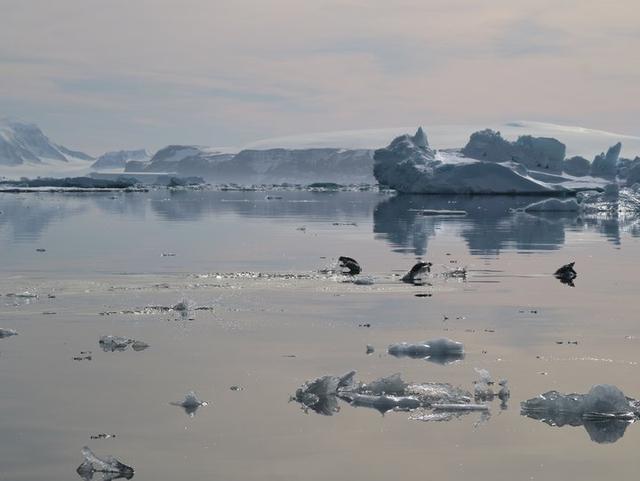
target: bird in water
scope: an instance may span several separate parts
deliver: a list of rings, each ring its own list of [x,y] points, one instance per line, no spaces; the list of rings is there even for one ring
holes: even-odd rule
[[[344,256],[340,256],[338,260],[338,265],[343,269],[343,273],[348,274],[353,276],[360,274],[362,270],[359,264],[355,259],[348,257]]]
[[[574,280],[577,276],[577,273],[574,268],[575,262],[571,262],[571,263],[561,266],[554,274],[555,277],[561,281],[561,283],[566,284],[574,288]]]
[[[427,262],[417,262],[411,269],[402,279],[402,282],[414,284],[417,278],[419,278],[426,274],[430,272],[430,269],[433,263]]]

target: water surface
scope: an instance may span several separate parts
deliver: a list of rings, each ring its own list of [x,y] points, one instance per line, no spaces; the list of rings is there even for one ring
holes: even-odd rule
[[[405,476],[446,479],[577,479],[630,478],[639,468],[635,453],[640,431],[632,424],[615,443],[597,443],[584,427],[553,427],[520,415],[519,402],[546,391],[585,392],[595,383],[614,383],[630,396],[639,397],[638,373],[640,330],[637,324],[636,264],[640,250],[635,219],[523,214],[512,210],[532,202],[530,198],[393,196],[367,192],[318,193],[296,192],[159,192],[109,194],[0,194],[0,327],[17,329],[20,335],[0,340],[0,480],[76,480],[82,445],[89,445],[97,455],[114,455],[135,468],[135,480],[181,479],[268,480],[383,480]],[[476,367],[489,369],[496,378],[509,378],[512,397],[505,411],[493,402],[489,419],[481,424],[475,413],[449,422],[432,423],[409,420],[409,413],[380,413],[344,404],[333,417],[305,412],[287,399],[306,379],[357,369],[360,381],[399,372],[409,381],[444,381],[471,389]],[[387,356],[386,345],[402,341],[414,342],[444,335],[465,343],[466,359],[447,365]],[[331,265],[340,254],[357,258],[376,284],[356,287],[317,272]],[[406,286],[397,280],[419,257],[434,263],[433,286]],[[147,341],[151,347],[145,351],[102,352],[96,340],[107,333]],[[196,311],[184,318],[173,313],[126,314],[146,306],[172,305],[184,298],[214,310]],[[191,418],[172,404],[192,389],[210,403]],[[561,284],[550,274],[560,265],[575,260],[579,275],[573,288]],[[418,214],[423,209],[466,209],[466,217],[429,217]],[[460,265],[469,267],[468,280],[445,279],[441,274]],[[81,351],[92,351],[92,360],[73,361]],[[39,297],[30,299],[6,296],[27,291]],[[98,433],[116,434],[115,439],[91,440]],[[374,355],[364,354],[367,343],[376,347]]]

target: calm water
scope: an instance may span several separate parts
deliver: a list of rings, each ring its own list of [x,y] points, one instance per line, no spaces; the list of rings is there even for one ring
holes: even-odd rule
[[[529,198],[392,196],[373,193],[269,193],[283,199],[266,200],[266,192],[159,192],[121,194],[0,194],[0,327],[16,329],[20,335],[0,340],[0,480],[79,480],[80,449],[87,444],[98,455],[113,455],[135,468],[135,480],[384,480],[407,477],[450,480],[524,480],[632,478],[640,466],[635,450],[640,440],[640,428],[631,425],[617,433],[615,443],[597,443],[598,434],[579,426],[553,427],[520,415],[519,402],[546,391],[586,392],[593,383],[614,383],[630,396],[639,397],[640,327],[638,323],[637,268],[640,229],[635,220],[513,213],[509,210],[532,202]],[[402,412],[380,413],[344,404],[332,417],[305,412],[288,398],[303,381],[326,374],[341,374],[355,368],[362,382],[399,371],[409,382],[443,381],[473,389],[474,367],[488,368],[495,377],[509,379],[512,396],[506,411],[493,402],[489,419],[482,423],[475,413],[442,423],[418,422]],[[444,366],[419,360],[393,358],[385,354],[387,344],[404,341],[416,342],[443,335],[464,342],[467,354],[463,361]],[[317,273],[341,255],[356,257],[376,284],[357,287]],[[419,257],[434,262],[433,286],[406,286],[397,280]],[[149,342],[145,351],[102,352],[96,339],[108,333]],[[167,312],[129,313],[150,306],[170,306],[184,298],[214,309],[197,311],[185,318]],[[193,388],[208,403],[192,418],[172,404]],[[573,259],[579,274],[574,289],[559,283],[550,273]],[[466,209],[467,217],[423,217],[416,209]],[[444,279],[440,274],[459,265],[470,269],[467,281]],[[28,299],[6,295],[27,291],[39,297]],[[92,351],[92,360],[72,360],[83,351]],[[116,438],[91,440],[98,433],[116,434]],[[375,345],[376,353],[366,356],[365,344]],[[261,277],[237,274],[245,271],[264,273]]]

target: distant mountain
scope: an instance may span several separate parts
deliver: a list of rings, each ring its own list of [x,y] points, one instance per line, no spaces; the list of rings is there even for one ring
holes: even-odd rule
[[[0,165],[42,164],[51,161],[67,162],[75,160],[81,160],[85,161],[92,160],[92,157],[86,154],[68,149],[51,141],[40,129],[37,125],[8,119],[0,119]]]
[[[126,163],[130,161],[136,161],[145,162],[150,160],[151,156],[146,150],[143,149],[139,150],[127,150],[107,152],[101,156],[93,163],[91,167],[96,170],[117,169],[125,168]]]
[[[126,165],[126,172],[173,172],[181,175],[202,176],[214,182],[261,183],[304,183],[322,181],[344,183],[373,183],[373,151],[364,149],[317,148],[303,149],[289,149],[243,150],[234,155],[194,146],[184,146],[172,145],[158,151],[148,163],[131,162]]]

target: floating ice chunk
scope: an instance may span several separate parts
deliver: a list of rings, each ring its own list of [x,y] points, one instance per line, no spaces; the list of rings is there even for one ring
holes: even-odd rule
[[[415,344],[404,343],[391,344],[388,348],[388,353],[396,357],[406,357],[426,359],[444,364],[445,363],[461,359],[464,357],[464,348],[462,343],[446,338],[438,338]]]
[[[108,352],[122,351],[126,350],[129,345],[131,345],[134,351],[141,351],[146,349],[150,346],[147,343],[140,341],[128,338],[118,336],[107,335],[99,337],[99,344],[103,351]]]
[[[556,391],[550,391],[521,403],[521,414],[530,418],[542,421],[549,425],[561,427],[565,425],[577,426],[584,425],[592,440],[599,443],[609,443],[617,441],[624,433],[628,424],[637,418],[638,414],[636,405],[637,401],[627,397],[615,386],[603,384],[593,386],[587,394],[563,394]]]
[[[383,377],[373,381],[370,383],[362,385],[361,390],[368,393],[375,394],[396,394],[403,395],[408,384],[402,380],[400,373],[396,373],[389,376]]]
[[[510,391],[507,384],[509,382],[506,380],[502,380],[498,383],[501,387],[501,388],[498,394],[499,399],[500,399],[504,401],[508,400],[510,396]]]
[[[169,403],[172,405],[182,407],[185,411],[190,417],[194,417],[198,409],[202,406],[207,406],[208,403],[199,399],[194,391],[189,391],[185,396],[184,400],[180,402],[175,402]]]
[[[370,354],[374,353],[375,349],[374,346],[367,344],[366,347],[366,354]]]
[[[30,291],[24,291],[26,292],[18,293],[10,293],[6,294],[7,297],[11,297],[27,299],[36,298],[38,297],[38,295],[34,293],[28,292]]]
[[[572,415],[581,418],[591,419],[615,417],[621,419],[631,419],[635,418],[633,400],[626,397],[617,387],[610,385],[594,385],[587,394],[562,394],[557,391],[550,391],[521,403],[522,413],[543,413],[551,417],[564,414]]]
[[[549,198],[529,205],[524,208],[524,212],[577,212],[581,209],[578,203],[574,198],[563,200],[556,198]]]
[[[0,339],[2,338],[11,337],[17,335],[18,335],[17,331],[13,329],[10,329],[0,328]]]
[[[348,394],[343,396],[348,398],[353,406],[360,407],[367,407],[375,409],[384,414],[385,413],[392,410],[411,410],[419,408],[421,405],[420,401],[416,398],[409,396],[370,395],[364,394]]]
[[[186,313],[195,309],[196,305],[195,304],[192,300],[184,299],[179,302],[171,307],[172,310],[182,313]]]
[[[490,374],[488,370],[484,369],[474,368],[476,372],[480,377],[479,381],[475,381],[474,392],[474,397],[476,400],[492,400],[495,395],[493,391],[492,386],[494,383]]]
[[[454,269],[446,268],[446,270],[443,274],[444,278],[449,278],[466,279],[467,275],[467,267],[459,267]]]
[[[108,456],[104,458],[99,458],[86,446],[82,448],[82,454],[85,460],[77,469],[78,474],[85,479],[91,479],[96,472],[103,473],[107,473],[119,475],[118,477],[123,477],[130,480],[134,474],[134,469],[131,467],[124,464],[117,459],[111,456]],[[113,476],[108,479],[115,479]]]
[[[338,389],[350,389],[353,387],[355,371],[351,371],[343,376],[323,376],[307,382],[297,389],[295,395],[292,399],[300,403],[304,409],[311,409],[317,413],[329,416],[338,411],[337,400]]]
[[[146,349],[150,346],[148,344],[142,341],[139,341],[135,340],[131,345],[132,349],[138,352]]]
[[[361,276],[354,279],[353,283],[357,285],[372,285],[374,284],[374,280],[372,277],[368,276]]]
[[[125,350],[128,346],[134,342],[132,339],[122,337],[118,336],[107,335],[100,337],[99,342],[100,345],[105,352],[110,351],[121,351]]]
[[[471,393],[461,388],[453,386],[447,383],[422,383],[420,384],[409,384],[405,390],[406,394],[414,396],[418,398],[424,406],[430,406],[434,404],[445,403],[457,404],[470,403],[472,399]]]

